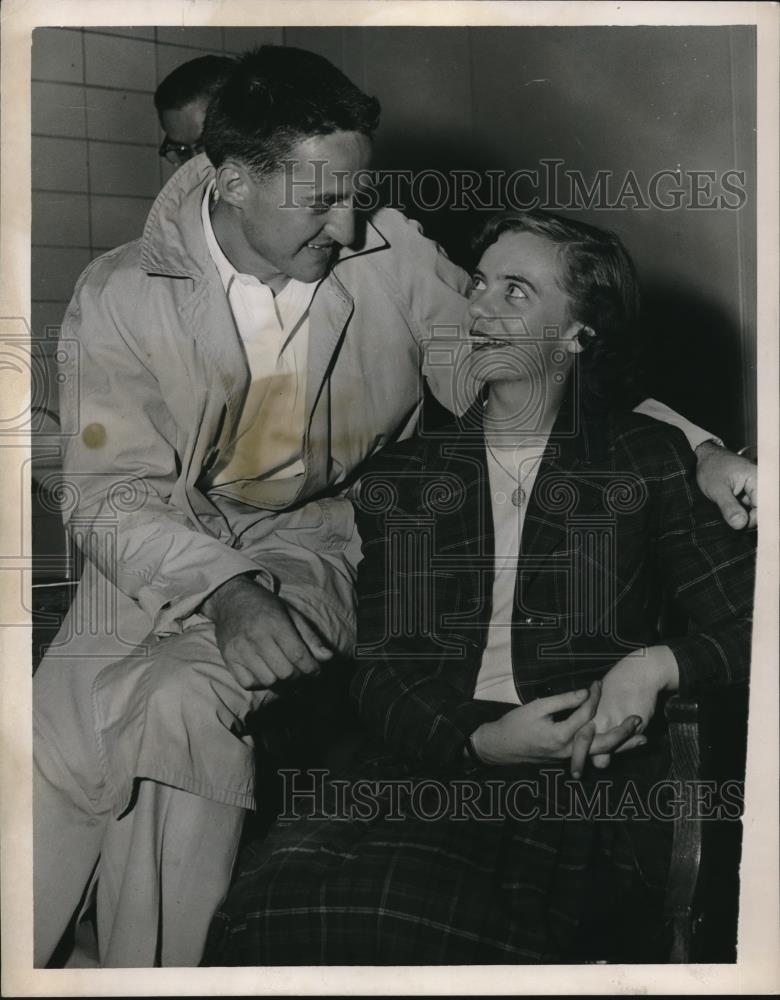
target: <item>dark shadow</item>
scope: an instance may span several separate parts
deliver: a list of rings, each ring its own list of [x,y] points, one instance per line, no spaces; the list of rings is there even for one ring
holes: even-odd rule
[[[409,133],[402,135],[390,133],[377,139],[374,168],[379,171],[393,171],[427,179],[417,186],[398,180],[395,188],[389,189],[387,183],[380,188],[380,193],[390,190],[403,196],[393,200],[391,205],[422,224],[426,235],[440,243],[455,262],[466,268],[472,265],[471,238],[481,224],[505,206],[503,185],[497,181],[489,182],[489,172],[501,169],[498,153],[486,148],[476,153],[464,147],[462,142],[429,134]],[[473,191],[468,189],[469,182],[462,180],[461,173],[472,174],[480,180]],[[442,178],[440,189],[431,175],[436,171]]]
[[[723,438],[726,444],[734,449],[744,445],[746,432],[742,404],[743,381],[740,332],[733,318],[712,302],[690,290],[663,283],[644,285],[641,331],[643,369],[649,394],[670,406],[694,422]]]
[[[640,337],[642,346],[641,365],[648,394],[672,407],[689,419],[724,439],[725,443],[735,449],[746,443],[748,433],[742,403],[743,381],[742,337],[736,320],[717,304],[689,289],[666,282],[643,282],[643,305]],[[483,183],[465,197],[457,173],[464,170],[486,178],[491,171],[507,170],[498,149],[482,148],[476,152],[455,139],[436,134],[387,132],[378,137],[373,166],[379,171],[405,172],[414,175],[438,171],[444,179],[445,193],[455,197],[440,197],[433,180],[417,189],[407,182],[396,182],[392,205],[421,223],[427,236],[440,243],[452,260],[469,270],[476,263],[470,244],[481,225],[493,214],[506,206],[532,202],[533,189],[517,184],[510,200],[500,179]],[[387,182],[378,191],[388,192]],[[424,198],[413,198],[421,192]]]
[[[745,775],[749,689],[742,683],[727,689],[716,689],[699,694],[700,711],[699,734],[702,781],[716,787],[712,805],[726,818],[702,823],[701,865],[692,910],[693,933],[691,961],[704,963],[735,962],[740,884],[740,864],[743,828],[741,817]],[[740,817],[733,815],[738,804]]]

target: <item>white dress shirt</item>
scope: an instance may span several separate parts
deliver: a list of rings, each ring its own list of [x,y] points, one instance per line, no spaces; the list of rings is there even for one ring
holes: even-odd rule
[[[202,216],[206,243],[219,273],[245,353],[251,380],[237,429],[228,449],[210,476],[210,484],[215,488],[238,480],[287,478],[303,474],[302,448],[304,432],[309,308],[318,282],[306,283],[290,278],[282,291],[276,295],[255,276],[238,272],[224,254],[215,237],[210,219],[210,206],[215,188],[213,181],[203,197]]]
[[[495,541],[495,573],[492,594],[492,611],[486,646],[483,653],[473,698],[480,700],[489,700],[520,704],[514,682],[511,654],[511,638],[514,600],[520,540],[527,507],[545,448],[544,441],[536,444],[511,448],[487,448],[487,458]],[[518,486],[518,478],[522,489],[520,506],[513,505],[512,496]]]

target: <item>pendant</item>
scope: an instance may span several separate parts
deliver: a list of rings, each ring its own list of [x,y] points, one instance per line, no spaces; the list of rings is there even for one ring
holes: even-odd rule
[[[526,499],[525,492],[522,487],[518,486],[512,493],[511,500],[513,505],[518,508],[524,504]]]

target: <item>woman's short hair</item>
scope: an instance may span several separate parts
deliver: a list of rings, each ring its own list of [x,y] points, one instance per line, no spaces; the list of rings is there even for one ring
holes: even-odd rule
[[[525,211],[507,211],[491,217],[478,233],[473,243],[474,252],[479,256],[505,232],[530,232],[548,239],[559,246],[559,284],[569,299],[569,318],[592,330],[594,335],[581,340],[585,349],[579,356],[579,375],[584,401],[589,407],[602,409],[636,402],[635,364],[638,339],[639,291],[635,266],[621,241],[613,232],[537,209]]]
[[[306,138],[341,131],[358,132],[371,137],[378,124],[380,113],[379,101],[365,94],[326,59],[312,52],[284,46],[263,46],[241,56],[211,103],[205,121],[203,137],[205,151],[215,168],[229,158],[235,158],[261,176],[279,170],[295,145]]]

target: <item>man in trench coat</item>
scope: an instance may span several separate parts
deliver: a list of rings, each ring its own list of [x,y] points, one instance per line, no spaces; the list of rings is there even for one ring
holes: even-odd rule
[[[450,374],[469,280],[413,223],[391,209],[360,219],[353,210],[352,178],[367,166],[380,108],[324,59],[298,50],[267,47],[240,60],[209,111],[204,136],[206,152],[186,163],[158,196],[141,238],[95,260],[80,278],[62,328],[69,360],[63,365],[62,424],[77,429],[65,442],[62,501],[69,532],[86,557],[77,599],[34,681],[35,819],[35,963],[45,966],[79,909],[96,897],[99,962],[105,966],[193,965],[198,963],[210,919],[228,887],[245,811],[254,805],[253,752],[246,719],[290,680],[313,674],[334,652],[350,653],[355,633],[353,584],[361,547],[345,488],[367,456],[415,431],[422,403],[422,370],[443,403],[462,411],[473,398]]]

